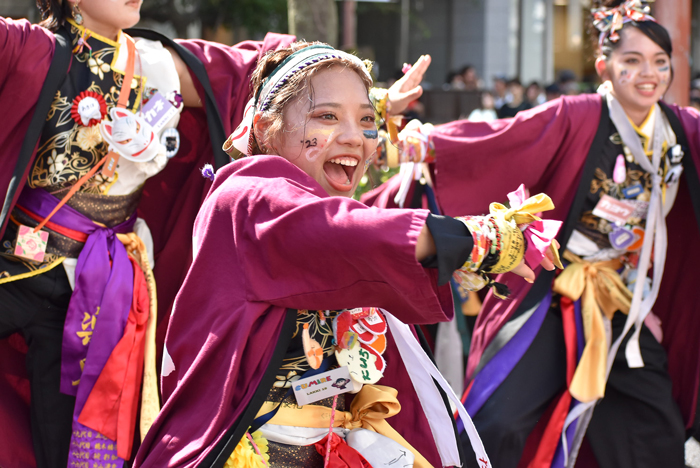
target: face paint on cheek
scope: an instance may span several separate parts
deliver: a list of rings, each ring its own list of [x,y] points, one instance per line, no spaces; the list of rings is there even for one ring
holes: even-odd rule
[[[620,85],[625,85],[629,83],[632,79],[632,73],[631,73],[626,69],[622,69],[619,76],[618,81]]]
[[[308,161],[313,162],[319,157],[327,141],[331,138],[333,131],[329,129],[327,130],[316,130],[310,131],[306,138],[302,142],[302,150],[306,150],[305,156]]]
[[[378,132],[375,128],[375,130],[364,130],[363,133],[364,137],[368,139],[377,139],[378,137]]]

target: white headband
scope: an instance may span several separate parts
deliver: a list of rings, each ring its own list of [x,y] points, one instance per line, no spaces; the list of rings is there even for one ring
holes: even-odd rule
[[[269,108],[271,102],[275,95],[289,80],[296,73],[308,67],[324,61],[340,58],[348,60],[358,65],[371,81],[371,76],[364,64],[358,57],[336,49],[327,45],[313,45],[302,49],[292,54],[279,64],[263,83],[261,89],[246,105],[242,121],[226,141],[223,147],[224,151],[230,154],[233,147],[245,155],[249,155],[252,151],[251,138],[254,117],[257,111],[266,112]]]

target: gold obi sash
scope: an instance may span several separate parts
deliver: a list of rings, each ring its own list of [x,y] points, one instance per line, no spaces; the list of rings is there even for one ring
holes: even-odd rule
[[[608,347],[601,312],[610,320],[618,309],[626,315],[629,311],[633,294],[626,286],[617,272],[623,265],[620,259],[591,263],[586,261],[566,250],[564,258],[571,262],[555,280],[553,291],[575,301],[582,297],[582,313],[585,342],[585,346],[571,383],[569,390],[572,396],[582,402],[589,402],[603,397],[605,390]]]
[[[350,411],[342,411],[336,410],[332,427],[342,427],[349,430],[359,428],[367,429],[388,437],[412,452],[415,457],[414,468],[432,468],[431,464],[416,450],[394,429],[389,424],[386,419],[399,413],[401,407],[397,397],[397,390],[386,386],[366,384],[355,396],[350,406]],[[328,428],[332,410],[331,408],[314,405],[306,405],[301,407],[281,406],[275,415],[267,424],[313,428]],[[278,406],[278,402],[265,402],[259,411],[256,417],[266,414]]]

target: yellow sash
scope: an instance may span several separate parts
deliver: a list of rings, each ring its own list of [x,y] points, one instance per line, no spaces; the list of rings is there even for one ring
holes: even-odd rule
[[[627,314],[631,304],[632,294],[622,281],[616,270],[622,267],[621,261],[617,259],[602,262],[590,263],[566,250],[564,258],[571,262],[563,271],[555,281],[553,291],[574,300],[582,299],[582,313],[584,332],[586,343],[580,360],[569,388],[571,395],[581,402],[589,402],[603,397],[606,383],[607,343],[601,312],[610,320],[617,310]]]
[[[376,385],[364,385],[361,391],[356,395],[351,404],[350,411],[336,411],[333,426],[348,429],[362,428],[374,431],[393,440],[412,452],[415,457],[414,468],[432,468],[432,465],[395,430],[389,424],[385,419],[395,415],[400,411],[401,407],[397,399],[397,390],[391,387]],[[332,410],[331,408],[314,405],[306,405],[302,407],[292,407],[283,405],[268,423],[276,425],[315,428],[328,428]],[[266,414],[276,408],[279,403],[275,402],[265,402],[256,417]]]

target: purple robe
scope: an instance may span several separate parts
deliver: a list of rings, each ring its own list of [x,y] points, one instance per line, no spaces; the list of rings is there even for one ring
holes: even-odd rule
[[[429,213],[425,210],[386,210],[371,208],[349,198],[329,197],[316,181],[285,159],[275,156],[258,156],[241,159],[220,170],[194,225],[195,258],[173,307],[165,345],[174,367],[164,364],[162,382],[164,405],[137,455],[135,467],[195,467],[204,460],[258,391],[268,392],[269,388],[258,388],[263,373],[268,367],[287,309],[337,309],[372,306],[385,308],[406,323],[432,323],[452,318],[452,298],[449,286],[437,287],[437,269],[425,269],[415,260],[415,243]],[[380,384],[396,387],[402,408],[399,414],[387,421],[436,467],[441,464],[425,418],[391,337],[386,353],[387,371]]]
[[[488,203],[505,199],[506,194],[524,183],[532,193],[544,192],[552,198],[556,208],[544,214],[547,219],[565,220],[581,180],[584,165],[600,121],[602,98],[598,95],[581,95],[561,98],[530,110],[520,112],[515,118],[488,122],[457,121],[436,127],[432,134],[437,157],[435,188],[439,203],[445,214],[452,216],[482,214],[488,211]],[[661,288],[653,310],[661,319],[664,335],[662,344],[668,353],[669,373],[673,382],[673,392],[688,428],[694,423],[700,375],[700,303],[694,300],[697,287],[696,271],[700,262],[700,233],[690,194],[686,173],[682,178],[674,206],[667,218],[668,238],[667,258]],[[507,274],[500,278],[512,291],[511,299],[503,301],[490,294],[486,297],[473,334],[467,370],[467,380],[471,379],[484,351],[504,324],[508,321],[531,289],[531,285],[515,275]],[[686,158],[691,158],[697,171],[700,167],[700,115],[694,109],[669,106],[682,123],[689,146]],[[381,196],[381,187],[370,196],[381,201],[392,197]]]
[[[147,222],[154,238],[156,265],[154,272],[158,286],[159,316],[159,343],[163,342],[170,308],[191,260],[191,236],[193,221],[211,183],[199,175],[199,170],[206,162],[213,162],[212,148],[220,147],[224,142],[211,142],[204,109],[184,108],[178,128],[182,137],[179,151],[162,172],[147,181],[137,213]],[[0,61],[8,72],[0,73],[0,106],[3,110],[3,123],[0,127],[0,193],[5,194],[17,162],[17,158],[54,53],[56,40],[52,33],[25,20],[13,20],[0,17]],[[227,136],[240,121],[250,91],[249,78],[259,59],[265,52],[289,45],[294,39],[292,35],[268,34],[263,42],[247,41],[232,47],[198,40],[176,41],[193,53],[203,64],[214,92],[218,109]],[[31,468],[35,465],[29,429],[29,387],[23,361],[24,344],[21,340],[0,340],[0,441],[0,466],[7,468]],[[15,194],[15,203],[26,180],[33,161],[25,169],[20,188]],[[192,75],[203,104],[205,100],[203,88]],[[5,226],[0,226],[1,236]]]
[[[439,202],[448,215],[476,214],[486,211],[488,202],[502,199],[506,193],[523,183],[534,193],[546,192],[556,204],[555,210],[545,213],[546,218],[565,220],[580,181],[583,166],[599,124],[602,98],[597,94],[561,98],[536,108],[519,113],[515,118],[488,123],[455,122],[437,127],[433,135],[437,156],[437,174],[436,191]],[[700,377],[700,303],[693,300],[697,286],[696,271],[700,262],[700,234],[685,174],[682,178],[677,198],[667,218],[668,246],[664,275],[653,311],[661,319],[664,335],[662,344],[668,353],[669,373],[673,382],[674,397],[679,405],[687,427],[693,425]],[[482,354],[500,328],[510,317],[530,289],[530,285],[513,274],[503,277],[513,292],[512,300],[502,301],[489,294],[475,327],[467,371],[470,379]],[[696,170],[700,168],[700,115],[694,109],[670,106],[681,122],[689,144],[689,153],[684,156],[693,160]]]

